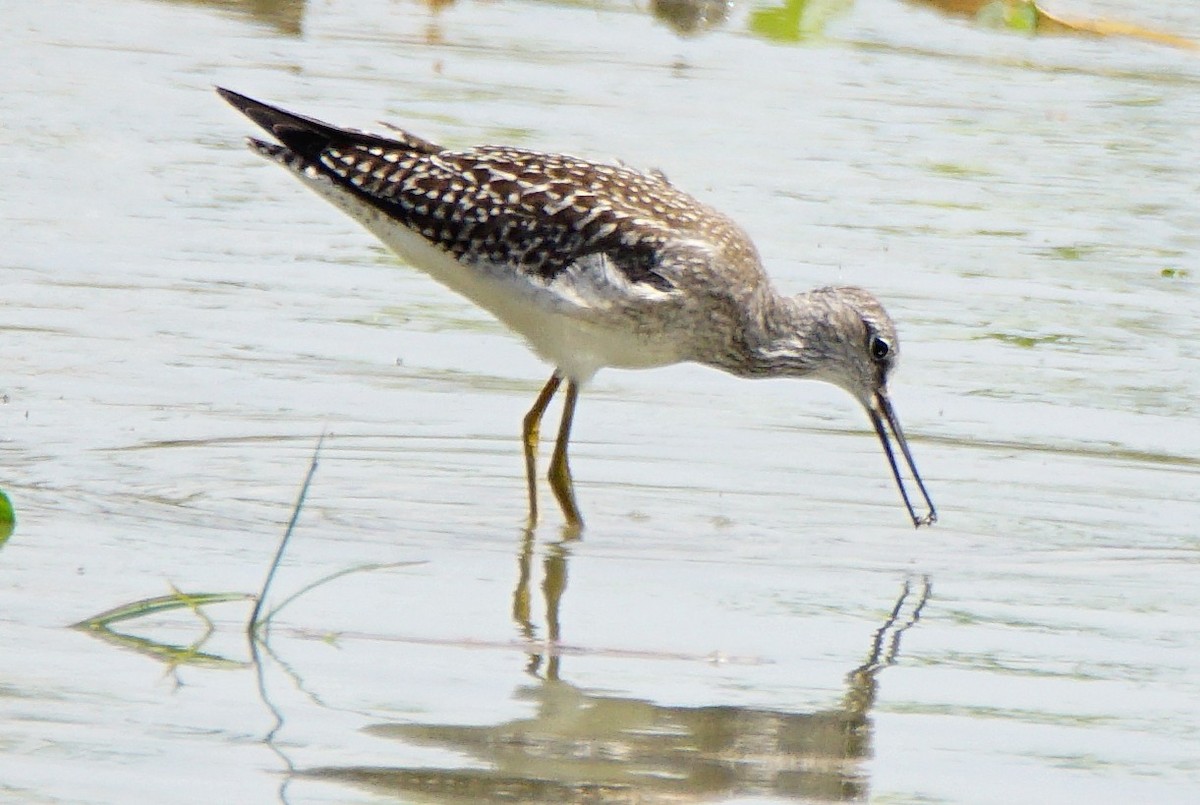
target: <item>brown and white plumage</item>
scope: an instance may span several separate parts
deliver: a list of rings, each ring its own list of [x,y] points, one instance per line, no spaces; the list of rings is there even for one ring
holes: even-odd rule
[[[566,457],[570,425],[579,387],[603,367],[646,368],[687,361],[711,365],[741,376],[794,376],[824,380],[845,388],[864,405],[880,437],[914,525],[937,519],[886,395],[886,380],[899,352],[893,323],[875,297],[858,288],[822,288],[792,298],[779,295],[774,289],[748,236],[731,220],[674,187],[662,175],[512,147],[484,146],[454,152],[398,129],[386,136],[339,128],[219,88],[222,97],[274,137],[277,144],[250,138],[251,149],[289,169],[313,190],[358,221],[404,259],[497,316],[556,369],[525,421],[524,434],[531,523],[537,516],[534,465],[541,416],[564,378],[567,382],[567,401],[550,471],[551,486],[571,526],[581,524]],[[888,439],[890,427],[929,509],[923,516],[913,511]]]

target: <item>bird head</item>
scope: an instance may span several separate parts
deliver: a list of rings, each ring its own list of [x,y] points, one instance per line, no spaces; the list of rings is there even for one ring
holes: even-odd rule
[[[888,395],[887,382],[899,359],[899,341],[894,323],[878,300],[866,290],[852,287],[819,288],[796,297],[794,310],[804,324],[797,331],[802,334],[797,354],[803,354],[808,377],[825,381],[843,388],[862,404],[879,438],[901,495],[915,526],[936,523],[936,510],[925,488]],[[918,514],[912,505],[893,447],[893,438],[928,508],[926,513]]]

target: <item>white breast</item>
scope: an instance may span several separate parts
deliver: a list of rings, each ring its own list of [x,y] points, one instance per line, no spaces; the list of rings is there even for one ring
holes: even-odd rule
[[[586,382],[602,367],[651,368],[679,362],[682,353],[670,339],[637,330],[625,312],[633,295],[652,301],[665,300],[671,293],[628,281],[599,254],[548,281],[508,265],[466,264],[324,176],[297,172],[306,185],[356,220],[404,260],[496,316],[505,325],[523,337],[538,355],[578,382]]]

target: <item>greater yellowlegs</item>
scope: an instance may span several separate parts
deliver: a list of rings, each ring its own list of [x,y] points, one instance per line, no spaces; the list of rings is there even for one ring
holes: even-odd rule
[[[793,297],[781,296],[773,287],[748,236],[734,222],[673,186],[660,174],[512,147],[484,146],[454,152],[396,128],[387,136],[333,126],[218,88],[222,97],[279,141],[248,140],[252,150],[290,170],[311,189],[352,217],[408,262],[497,316],[555,369],[523,420],[523,439],[531,525],[537,521],[536,460],[542,415],[565,379],[566,399],[549,471],[550,484],[569,526],[581,526],[567,455],[571,424],[580,388],[602,367],[649,368],[687,361],[709,365],[743,377],[795,377],[822,380],[844,388],[862,404],[880,440],[913,525],[934,524],[936,515],[887,394],[887,377],[897,362],[899,343],[893,322],[874,296],[856,287],[819,288]],[[890,442],[891,431],[928,509],[915,511]]]

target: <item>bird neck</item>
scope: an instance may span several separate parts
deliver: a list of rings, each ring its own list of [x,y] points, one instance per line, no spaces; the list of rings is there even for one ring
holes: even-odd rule
[[[770,285],[757,289],[741,308],[738,332],[734,333],[730,351],[717,365],[733,374],[744,377],[805,377],[818,373],[826,357],[820,336],[823,320],[814,307],[803,302],[804,297],[796,298],[779,295]]]

